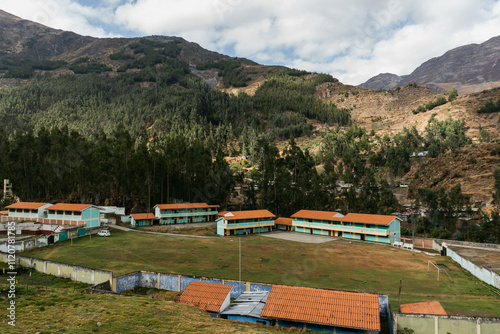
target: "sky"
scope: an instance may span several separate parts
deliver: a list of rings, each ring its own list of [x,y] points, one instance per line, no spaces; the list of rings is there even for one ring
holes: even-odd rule
[[[3,0],[0,4],[0,9],[25,19],[37,22],[53,28],[61,29],[96,37],[136,37],[152,35],[179,36],[191,42],[195,42],[207,49],[232,56],[247,58],[265,65],[281,65],[304,70],[331,74],[343,83],[357,85],[380,73],[409,74],[425,61],[443,54],[450,49],[472,43],[481,43],[500,34],[500,0],[376,0],[125,0],[23,0],[9,1]]]

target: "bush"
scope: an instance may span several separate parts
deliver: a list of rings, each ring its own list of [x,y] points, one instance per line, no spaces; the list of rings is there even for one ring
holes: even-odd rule
[[[482,107],[477,110],[477,113],[490,113],[499,112],[500,110],[500,99],[495,103],[491,100],[485,103]]]

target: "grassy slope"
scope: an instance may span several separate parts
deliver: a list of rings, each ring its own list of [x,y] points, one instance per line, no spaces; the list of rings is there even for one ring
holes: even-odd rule
[[[402,303],[432,300],[439,300],[450,314],[500,316],[500,298],[448,258],[434,257],[372,244],[338,241],[318,245],[298,243],[256,236],[242,238],[242,279],[248,281],[364,291],[390,295],[393,309],[397,311],[399,280],[403,280],[403,290]],[[83,238],[73,241],[73,246],[68,242],[32,251],[26,255],[85,266],[112,270],[117,275],[139,270],[144,270],[232,279],[238,279],[238,238],[196,239],[113,231],[111,238]],[[438,283],[436,271],[427,272],[427,263],[429,259],[447,267],[453,280],[442,274]]]

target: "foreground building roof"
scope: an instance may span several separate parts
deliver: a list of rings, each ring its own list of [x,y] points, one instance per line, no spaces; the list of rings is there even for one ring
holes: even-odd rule
[[[379,308],[379,300],[378,295],[362,293],[358,293],[307,288],[273,285],[265,306],[261,314],[264,317],[273,318],[292,321],[369,330],[381,330]]]
[[[427,302],[422,302],[409,304],[401,305],[401,313],[413,314],[417,314],[440,315],[448,315],[444,309],[438,301],[429,301]]]
[[[191,281],[180,297],[178,302],[181,303],[193,305],[204,309],[211,312],[219,312],[221,307],[226,299],[229,295],[233,285],[227,285],[195,281]]]

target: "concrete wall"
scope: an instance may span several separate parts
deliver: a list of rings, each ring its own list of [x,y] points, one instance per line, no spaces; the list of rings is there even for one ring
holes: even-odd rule
[[[424,315],[406,314],[394,313],[395,321],[394,332],[406,328],[414,330],[414,334],[445,334],[449,333],[458,334],[496,334],[500,333],[500,318],[464,317],[466,316],[444,316]]]
[[[117,277],[113,279],[112,290],[115,292],[121,292],[139,287],[154,288],[165,290],[183,292],[191,281],[199,281],[218,284],[233,285],[229,296],[232,298],[237,298],[242,292],[249,291],[270,291],[272,286],[271,284],[264,284],[248,282],[241,282],[230,280],[225,280],[214,278],[208,278],[161,273],[153,272],[139,271]]]
[[[496,273],[485,268],[481,267],[466,259],[461,256],[448,247],[446,247],[447,254],[445,255],[449,256],[463,268],[465,269],[482,281],[495,287],[500,289],[500,275]],[[500,248],[500,245],[492,244],[482,244],[476,243],[445,240],[433,239],[433,249],[437,251],[441,252],[444,247],[443,242],[450,246],[456,245],[457,246],[462,246],[474,248]]]
[[[53,275],[59,277],[71,278],[72,280],[89,284],[97,284],[113,280],[113,273],[110,271],[90,268],[73,265],[57,262],[24,256],[16,255],[16,263],[23,267],[32,268],[42,273]],[[0,252],[0,262],[7,262],[7,253]]]
[[[500,275],[496,273],[485,268],[479,266],[464,258],[458,254],[450,248],[447,248],[447,256],[450,256],[455,262],[459,263],[461,267],[465,269],[471,273],[476,277],[482,281],[491,285],[500,290]]]

